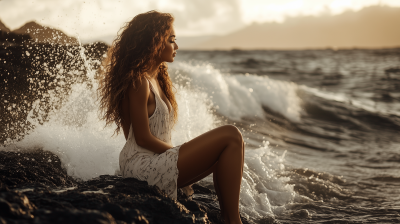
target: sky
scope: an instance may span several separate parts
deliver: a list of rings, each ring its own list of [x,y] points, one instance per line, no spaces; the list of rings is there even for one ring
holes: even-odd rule
[[[364,7],[379,4],[396,7],[400,7],[400,0],[145,0],[28,0],[0,0],[0,20],[11,30],[17,29],[25,23],[33,20],[41,24],[59,29],[72,36],[77,36],[82,40],[94,40],[99,37],[110,36],[115,36],[122,25],[130,20],[137,14],[155,9],[159,11],[172,13],[175,18],[175,30],[178,36],[190,36],[223,35],[235,31],[253,23],[273,22],[284,22],[285,18],[299,16],[329,14],[339,14],[347,10],[359,10]]]

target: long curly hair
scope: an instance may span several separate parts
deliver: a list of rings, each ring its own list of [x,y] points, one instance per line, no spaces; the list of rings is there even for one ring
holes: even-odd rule
[[[98,93],[100,104],[100,118],[106,121],[106,126],[116,123],[117,127],[114,133],[119,134],[122,123],[122,101],[130,86],[136,88],[135,84],[141,83],[146,74],[149,70],[157,61],[160,57],[165,47],[165,43],[169,37],[174,19],[172,15],[168,13],[162,13],[155,11],[150,11],[135,16],[131,21],[127,23],[122,27],[112,45],[109,49],[106,58],[103,62],[99,74],[99,82]],[[157,78],[161,88],[170,102],[174,110],[174,124],[177,120],[177,114],[178,108],[173,89],[172,82],[168,74],[167,68],[167,64],[164,62],[159,65]]]

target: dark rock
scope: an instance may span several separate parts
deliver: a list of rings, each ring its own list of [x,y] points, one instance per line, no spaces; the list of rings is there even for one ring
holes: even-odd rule
[[[145,182],[130,178],[123,178],[119,176],[103,175],[88,181],[77,181],[67,175],[58,158],[54,154],[40,150],[28,152],[8,152],[0,151],[0,223],[55,223],[59,224],[66,223],[135,223],[139,224],[154,223],[222,223],[218,202],[215,192],[197,184],[192,185],[195,193],[192,197],[188,197],[180,191],[178,200],[173,200],[155,186],[150,186]],[[48,157],[52,158],[52,163],[48,162]],[[244,218],[242,223],[249,223]]]
[[[139,181],[133,178],[123,178],[119,176],[104,175],[87,181],[77,180],[67,175],[58,157],[52,153],[41,150],[15,151],[0,151],[0,223],[128,223],[222,223],[218,201],[214,191],[197,184],[192,185],[195,193],[192,197],[188,197],[179,190],[178,200],[173,200],[167,196],[155,186],[148,186],[147,182]],[[35,119],[40,125],[48,120],[48,113],[59,106],[56,102],[47,103],[49,99],[47,95],[48,91],[53,91],[56,96],[61,97],[55,101],[61,105],[70,90],[71,86],[76,83],[87,83],[87,69],[83,65],[83,59],[79,56],[82,49],[91,60],[90,68],[94,70],[98,69],[108,46],[102,43],[96,43],[83,46],[71,46],[30,42],[21,45],[5,46],[0,46],[0,72],[2,80],[0,86],[4,91],[0,101],[0,108],[4,108],[0,122],[0,145],[20,140],[27,133],[35,127],[27,121],[28,112],[32,111],[31,119]],[[33,108],[32,103],[40,100],[39,108]],[[72,75],[67,72],[72,70],[78,73]],[[53,73],[63,78],[57,80]],[[62,80],[64,85],[54,85]],[[242,223],[249,223],[244,218]],[[20,113],[13,113],[16,109]],[[54,72],[49,75],[48,71]]]
[[[30,118],[41,124],[47,121],[49,112],[59,109],[64,101],[68,98],[72,86],[77,83],[84,83],[91,88],[93,83],[89,81],[87,74],[89,70],[97,71],[108,47],[106,44],[99,42],[82,46],[78,45],[70,45],[29,42],[26,41],[22,44],[17,44],[16,40],[10,44],[2,45],[1,42],[2,34],[0,34],[0,88],[3,92],[0,96],[0,106],[2,115],[0,119],[0,145],[7,144],[22,139],[26,133],[36,127],[28,121],[28,113],[31,113]],[[86,64],[81,55],[83,51],[89,60]],[[55,94],[50,100],[49,91]],[[34,102],[41,102],[35,107],[33,106]],[[26,39],[21,34],[21,41]]]
[[[35,204],[34,206],[25,195],[17,191],[11,191],[7,190],[9,191],[4,191],[0,193],[0,216],[6,219],[20,219],[25,220],[34,218],[32,217],[34,216],[30,213],[36,208]]]
[[[18,34],[13,32],[5,31],[4,31],[0,29],[0,42],[4,47],[4,45],[11,46],[16,44],[20,44],[25,42],[31,39],[30,35],[28,34]]]
[[[76,181],[71,177],[68,176],[61,166],[61,162],[58,157],[51,153],[41,150],[35,150],[37,151],[23,152],[25,153],[17,152],[0,152],[0,182],[9,186],[18,187],[60,187],[60,186],[67,187],[76,185]]]
[[[95,210],[91,210],[83,209],[79,210],[77,209],[59,210],[57,209],[53,211],[45,210],[39,210],[36,213],[37,217],[34,219],[34,223],[53,224],[55,223],[60,224],[82,223],[105,224],[115,224],[117,223],[113,217],[108,213]]]

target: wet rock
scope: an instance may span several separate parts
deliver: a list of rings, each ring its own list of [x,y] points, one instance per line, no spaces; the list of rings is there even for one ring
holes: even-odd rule
[[[179,195],[178,200],[173,200],[155,186],[148,186],[146,182],[140,181],[133,178],[123,178],[119,176],[103,175],[88,181],[77,181],[67,175],[58,158],[54,154],[40,150],[26,152],[8,152],[0,151],[0,223],[55,223],[59,224],[66,223],[137,223],[141,224],[154,223],[222,223],[217,197],[214,191],[196,184],[193,185],[195,194],[188,198],[179,188]],[[243,219],[243,223],[249,223],[247,220]],[[51,157],[52,163],[48,162]]]
[[[31,213],[36,209],[36,206],[30,202],[28,198],[23,194],[17,191],[10,191],[7,187],[3,187],[0,191],[0,216],[4,220],[10,220],[17,219],[28,220],[34,217]]]
[[[68,210],[56,210],[52,211],[48,210],[40,210],[36,213],[37,217],[34,219],[34,223],[52,224],[55,223],[59,224],[82,223],[105,224],[115,224],[117,223],[113,217],[109,213],[105,212],[101,212],[96,210],[90,210],[84,209],[80,210],[74,209]]]
[[[92,83],[88,82],[89,78],[87,74],[89,70],[96,71],[99,67],[108,46],[104,43],[98,42],[81,46],[79,45],[70,45],[42,43],[25,41],[26,38],[22,35],[19,39],[13,36],[14,41],[7,44],[2,44],[2,38],[8,39],[12,33],[3,36],[4,32],[0,32],[0,72],[1,76],[0,89],[2,89],[2,93],[0,97],[0,108],[3,108],[0,121],[0,145],[7,145],[21,139],[31,130],[35,128],[34,123],[42,124],[48,120],[50,112],[59,109],[64,101],[67,99],[71,91],[72,86],[78,83],[83,83],[91,88]],[[83,52],[89,60],[85,62],[81,56]],[[50,98],[50,93],[55,94]]]
[[[26,151],[16,149],[12,151],[0,151],[0,186],[1,190],[0,201],[1,208],[0,223],[222,223],[218,202],[215,192],[199,185],[194,185],[195,194],[191,197],[187,197],[179,190],[179,200],[172,200],[156,187],[149,186],[144,182],[131,178],[124,178],[106,175],[83,182],[70,177],[63,168],[60,160],[56,155],[39,149]],[[83,66],[82,58],[78,57],[83,50],[90,59],[90,67],[94,70],[98,69],[108,46],[102,43],[97,43],[81,46],[77,46],[30,42],[23,44],[4,47],[0,45],[0,71],[5,81],[0,83],[1,87],[6,91],[0,103],[0,108],[6,108],[0,120],[0,145],[7,145],[23,138],[26,133],[35,128],[27,119],[28,112],[32,111],[33,116],[29,115],[40,124],[47,121],[49,113],[66,99],[60,98],[50,104],[47,92],[52,91],[58,96],[67,96],[73,83],[84,83],[87,78],[87,70]],[[33,108],[33,102],[41,102],[37,108]],[[79,73],[71,75],[67,72],[72,70]],[[62,81],[63,85],[53,85]],[[14,110],[22,111],[14,114]],[[60,74],[54,77],[50,74]],[[249,222],[243,219],[245,224]]]
[[[14,188],[35,186],[48,187],[69,187],[75,185],[77,183],[72,177],[68,176],[61,166],[61,162],[58,157],[51,153],[41,150],[36,150],[28,152],[0,152],[0,182]]]
[[[31,37],[27,34],[19,34],[7,31],[1,30],[1,23],[0,26],[0,44],[3,46],[12,46],[18,44],[20,44],[31,39]]]

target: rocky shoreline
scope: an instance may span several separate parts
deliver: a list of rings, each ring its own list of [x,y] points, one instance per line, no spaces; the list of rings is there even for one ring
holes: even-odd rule
[[[178,190],[178,200],[171,199],[156,187],[150,186],[146,183],[132,178],[104,175],[88,181],[77,180],[68,175],[59,158],[52,153],[40,149],[25,151],[0,151],[0,224],[15,223],[119,223],[222,223],[218,202],[215,192],[198,184],[193,185],[195,195],[188,197]],[[3,38],[8,44],[0,46],[0,72],[2,80],[0,87],[6,91],[1,97],[0,108],[2,115],[0,122],[0,145],[7,145],[22,138],[28,131],[36,127],[27,121],[28,112],[33,111],[31,118],[37,119],[40,124],[46,121],[48,113],[56,103],[48,104],[48,93],[52,91],[58,97],[60,105],[69,92],[72,84],[86,82],[88,69],[83,66],[85,63],[80,55],[83,51],[90,61],[89,65],[93,70],[97,70],[108,45],[98,43],[82,46],[70,46],[27,41],[21,36],[21,41],[14,38],[12,42],[7,42],[9,35],[15,34],[2,32]],[[41,102],[37,110],[32,106],[35,101]],[[45,111],[41,115],[36,111]],[[78,74],[70,74],[71,70]],[[244,223],[250,222],[243,219]]]
[[[186,223],[222,223],[218,202],[215,192],[198,184],[193,184],[194,194],[188,198],[179,188],[177,201],[170,198],[156,187],[147,185],[147,183],[133,178],[123,178],[119,176],[105,175],[86,181],[80,181],[68,176],[57,156],[51,153],[39,149],[27,152],[5,151],[0,151],[0,223],[84,223]],[[272,219],[266,219],[265,223],[277,222]],[[243,223],[251,223],[244,218],[243,217]]]

